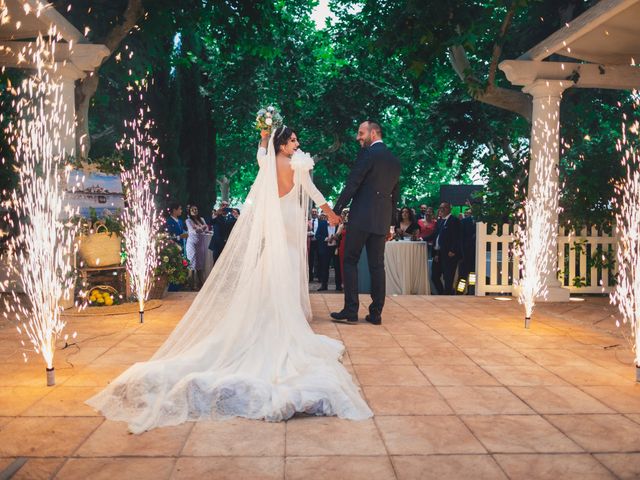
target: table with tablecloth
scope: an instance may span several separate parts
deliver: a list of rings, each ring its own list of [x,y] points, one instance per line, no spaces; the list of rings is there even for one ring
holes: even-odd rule
[[[423,241],[415,241],[401,240],[386,242],[385,250],[386,294],[391,295],[395,294],[402,295],[426,295],[430,294],[427,255],[427,243]]]

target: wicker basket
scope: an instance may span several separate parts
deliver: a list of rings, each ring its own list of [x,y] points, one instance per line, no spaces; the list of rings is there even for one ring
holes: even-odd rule
[[[168,275],[162,275],[155,278],[148,296],[149,299],[162,299],[166,295],[168,288]]]
[[[94,233],[87,235],[81,235],[80,240],[79,253],[85,265],[89,267],[101,267],[119,265],[121,261],[121,237],[115,234],[109,233],[106,226],[100,224],[96,229]]]
[[[89,290],[86,297],[88,301],[89,300],[93,291],[96,290],[107,292],[112,296],[114,305],[120,303],[119,292],[113,287],[109,285],[96,285]],[[91,304],[91,306],[106,306],[99,303]]]

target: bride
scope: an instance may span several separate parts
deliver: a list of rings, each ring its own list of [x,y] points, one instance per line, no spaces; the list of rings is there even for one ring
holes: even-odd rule
[[[345,347],[341,342],[313,332],[308,322],[311,318],[306,261],[306,215],[310,198],[324,210],[334,224],[338,220],[311,180],[310,173],[314,163],[310,156],[298,150],[299,144],[295,132],[282,125],[270,134],[264,130],[258,152],[259,172],[246,199],[242,212],[216,265],[185,315],[165,342],[149,361],[134,364],[87,403],[112,420],[127,421],[130,432],[139,433],[160,426],[176,425],[191,420],[237,416],[272,421],[286,420],[297,412],[315,415],[332,415],[357,421],[373,415],[348,372],[340,362]]]

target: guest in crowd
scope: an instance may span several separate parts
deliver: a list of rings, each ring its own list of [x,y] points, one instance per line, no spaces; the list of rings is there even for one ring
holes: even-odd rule
[[[221,254],[226,244],[232,229],[237,219],[234,217],[227,201],[222,201],[219,207],[215,212],[212,221],[212,238],[209,245],[209,249],[213,252],[213,262],[215,263]]]
[[[327,247],[328,245],[329,266],[334,269],[334,273],[335,287],[336,291],[342,291],[342,282],[341,269],[339,263],[338,251],[337,249],[339,241],[337,233],[338,227],[329,225],[328,228]]]
[[[310,218],[308,222],[308,255],[309,277],[309,281],[312,281],[316,278],[318,278],[318,244],[316,236],[319,221],[317,208],[311,208]]]
[[[237,220],[239,218],[240,214],[240,210],[237,208],[232,208],[231,212],[233,217]]]
[[[461,222],[462,248],[462,260],[460,270],[460,278],[468,279],[469,273],[475,271],[476,251],[476,223],[472,213],[472,209],[470,207],[465,211],[463,220]]]
[[[406,206],[401,209],[399,218],[396,224],[395,229],[396,236],[403,238],[417,239],[420,232],[420,226],[416,221],[415,216],[412,210]]]
[[[423,204],[421,205],[420,206],[420,213],[418,213],[417,217],[418,221],[426,218],[428,210],[428,208],[431,208],[431,213],[433,217],[433,210],[431,207],[427,207],[427,205]]]
[[[431,257],[432,253],[433,241],[426,240],[432,237],[437,227],[437,221],[434,214],[433,207],[425,207],[425,216],[417,221],[420,229],[419,237],[427,242],[429,256]]]
[[[321,213],[318,219],[318,224],[315,235],[317,246],[318,270],[318,278],[322,286],[317,291],[325,291],[328,289],[329,267],[330,261],[328,244],[327,240],[329,235],[328,229],[329,225],[327,220],[327,216],[323,213]]]
[[[437,229],[433,236],[434,246],[432,268],[432,279],[438,294],[445,295],[452,295],[455,293],[453,284],[458,262],[461,256],[461,231],[460,222],[457,216],[451,214],[451,204],[442,201],[439,211],[442,218],[438,221]]]
[[[171,240],[177,244],[181,248],[183,256],[186,258],[186,239],[188,238],[189,234],[185,231],[186,229],[182,219],[182,206],[177,203],[171,203],[169,207],[169,215],[166,220],[165,229]],[[170,283],[168,287],[169,291],[179,291],[182,285]]]
[[[198,291],[204,282],[204,268],[205,260],[203,254],[206,248],[202,244],[205,240],[204,233],[208,232],[208,227],[205,221],[199,214],[198,207],[192,204],[189,208],[189,214],[186,221],[186,225],[188,232],[188,236],[186,244],[186,255],[190,263],[189,265],[192,289]]]
[[[188,237],[185,226],[181,217],[182,215],[182,206],[176,202],[169,205],[169,215],[166,220],[165,228],[171,239],[182,248],[183,252],[186,252],[185,242]]]
[[[344,277],[344,256],[346,241],[347,229],[349,214],[349,209],[345,208],[341,214],[341,222],[338,227],[336,232],[336,236],[338,240],[338,264],[336,267],[336,290],[342,291],[342,280]],[[340,282],[337,281],[338,271],[339,271]],[[338,283],[340,287],[338,290]]]

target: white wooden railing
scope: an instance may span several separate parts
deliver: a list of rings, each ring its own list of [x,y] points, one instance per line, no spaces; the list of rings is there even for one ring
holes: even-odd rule
[[[564,287],[569,289],[571,293],[608,293],[612,290],[615,273],[615,262],[611,263],[611,259],[615,259],[616,232],[608,233],[594,227],[576,232],[561,228],[558,237],[558,277]],[[490,293],[512,293],[514,275],[519,275],[518,261],[513,248],[513,225],[488,225],[479,221],[476,225],[476,295],[480,296]]]

